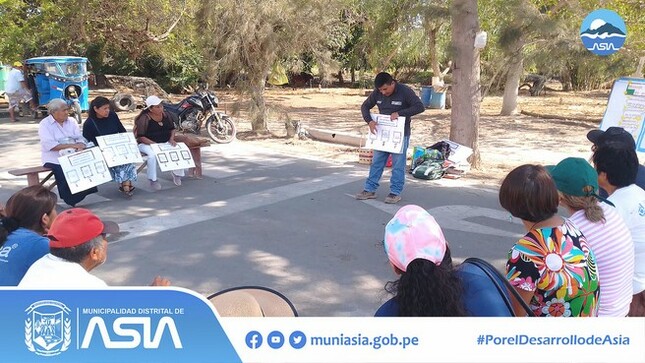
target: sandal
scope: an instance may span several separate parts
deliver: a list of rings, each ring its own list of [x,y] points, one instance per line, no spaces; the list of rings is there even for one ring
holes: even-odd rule
[[[134,193],[133,193],[136,188],[134,186],[130,185],[126,185],[124,186],[128,188],[127,189],[123,186],[119,186],[119,190],[127,196],[129,197],[133,196]]]

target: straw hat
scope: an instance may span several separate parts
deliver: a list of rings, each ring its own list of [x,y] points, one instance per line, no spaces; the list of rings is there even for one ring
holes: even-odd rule
[[[228,289],[218,292],[208,297],[208,299],[215,308],[220,316],[225,317],[292,317],[299,316],[294,306],[285,296],[278,292],[269,288],[258,286],[242,286]]]

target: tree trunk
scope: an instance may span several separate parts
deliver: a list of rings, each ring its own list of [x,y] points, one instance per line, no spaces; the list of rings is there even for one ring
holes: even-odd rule
[[[266,105],[264,97],[265,79],[263,77],[259,79],[252,82],[250,86],[251,90],[251,94],[252,126],[252,131],[259,133],[263,133],[267,131],[266,113]]]
[[[430,55],[430,63],[432,71],[434,77],[438,77],[441,79],[443,78],[440,67],[437,55],[437,47],[436,43],[437,33],[439,29],[434,27],[429,27],[427,31],[428,33],[428,44]],[[432,84],[431,79],[428,82],[428,84]]]
[[[343,74],[343,70],[341,68],[338,72],[338,78],[340,87],[341,86],[344,84]]]
[[[356,81],[355,68],[353,67],[351,67],[351,82],[352,86],[354,85]]]
[[[523,70],[523,59],[521,47],[511,58],[508,67],[508,71],[504,88],[503,101],[502,109],[500,115],[506,116],[513,115],[518,113],[517,107],[518,99],[518,90]]]
[[[474,41],[476,33],[479,29],[477,1],[469,0],[454,0],[451,10],[452,24],[452,46],[455,59],[453,75],[450,140],[474,149],[470,161],[471,166],[476,169],[480,167],[481,161],[478,146],[478,129],[481,97],[480,80],[480,59],[479,50],[474,48]]]

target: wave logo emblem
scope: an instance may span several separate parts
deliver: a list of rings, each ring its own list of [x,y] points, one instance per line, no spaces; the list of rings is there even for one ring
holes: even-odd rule
[[[580,37],[586,49],[597,55],[604,56],[610,55],[618,51],[623,45],[626,39],[627,31],[624,21],[616,12],[606,9],[599,9],[590,13],[583,21],[580,28]]]
[[[27,317],[25,321],[25,343],[28,350],[42,356],[55,356],[67,350],[71,343],[71,328],[70,309],[60,302],[52,300],[43,300],[34,303],[26,309]]]

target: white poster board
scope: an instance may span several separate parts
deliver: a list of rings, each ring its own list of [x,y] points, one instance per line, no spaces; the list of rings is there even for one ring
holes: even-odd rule
[[[456,164],[468,164],[467,158],[473,154],[473,150],[470,148],[447,139],[440,140],[447,143],[450,145],[450,154],[448,160]]]
[[[73,153],[58,157],[58,160],[64,173],[71,192],[73,194],[89,189],[112,180],[108,167],[99,148],[93,147]]]
[[[377,150],[392,153],[400,154],[402,151],[404,137],[405,117],[399,117],[395,120],[391,120],[390,115],[375,114],[371,114],[372,119],[377,123],[377,133],[375,134],[368,132],[365,148]]]
[[[109,167],[133,163],[141,163],[143,160],[135,139],[133,133],[126,132],[96,137],[98,145],[102,152],[105,160]]]
[[[166,171],[177,170],[195,167],[194,161],[188,147],[183,143],[177,143],[174,147],[167,143],[156,143],[150,145],[155,153],[155,157],[156,157],[161,171]]]
[[[613,126],[621,127],[632,134],[636,143],[636,148],[639,153],[645,153],[645,129],[644,125],[645,119],[645,79],[635,78],[620,78],[614,82],[609,98],[607,107],[600,126],[601,131]]]

